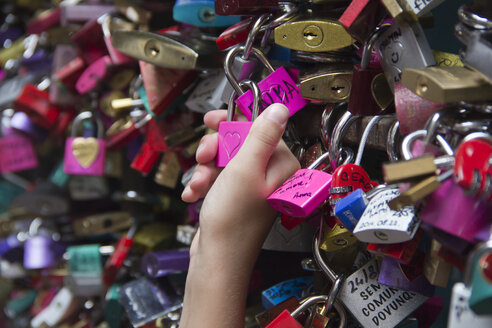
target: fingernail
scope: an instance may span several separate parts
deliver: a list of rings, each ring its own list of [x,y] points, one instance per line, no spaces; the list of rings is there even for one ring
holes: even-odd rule
[[[200,172],[194,172],[187,187],[196,181],[200,176],[201,175]]]
[[[182,197],[191,192],[191,187],[190,189],[189,183],[185,188],[182,193]]]
[[[201,141],[196,151],[196,155],[198,156],[203,150],[205,147],[204,143],[202,142],[204,141]]]
[[[289,117],[289,111],[286,106],[285,106],[281,104],[274,104],[267,108],[264,113],[265,117],[265,118],[278,124],[282,126],[286,125],[287,121]]]

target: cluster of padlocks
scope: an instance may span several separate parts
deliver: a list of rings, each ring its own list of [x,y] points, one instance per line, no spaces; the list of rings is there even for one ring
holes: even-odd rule
[[[201,201],[186,205],[179,197],[196,167],[195,153],[202,136],[211,132],[203,123],[203,115],[210,110],[228,109],[227,120],[219,124],[216,166],[224,168],[239,150],[255,118],[271,103],[284,103],[291,115],[283,138],[303,167],[266,199],[279,215],[265,242],[250,281],[245,327],[287,328],[292,327],[492,327],[492,3],[487,0],[307,0],[303,1],[253,0],[13,0],[0,2],[0,31],[0,306],[0,328],[179,327],[191,241],[198,230]],[[457,53],[437,51],[425,35],[437,18],[433,13],[444,8],[454,21],[452,33],[462,49]]]

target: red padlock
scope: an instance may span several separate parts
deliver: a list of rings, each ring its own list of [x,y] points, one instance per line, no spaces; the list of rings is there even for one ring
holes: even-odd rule
[[[419,229],[415,235],[413,239],[403,243],[393,244],[379,244],[369,243],[365,249],[378,256],[384,256],[389,257],[401,263],[408,264],[412,259],[423,236],[423,231]]]
[[[40,14],[35,18],[28,23],[26,31],[29,34],[40,34],[50,28],[55,26],[59,24],[61,19],[61,15],[62,7],[55,7],[57,8],[46,10]]]
[[[380,0],[353,0],[339,19],[339,22],[344,26],[350,35],[361,43],[365,44],[385,13],[385,9]]]
[[[330,205],[334,205],[340,199],[344,197],[349,193],[357,189],[361,189],[365,192],[367,192],[373,188],[375,183],[371,181],[366,171],[358,165],[349,163],[339,166],[333,173],[330,191]]]
[[[109,55],[107,49],[104,39],[104,37],[101,26],[95,19],[88,22],[74,34],[73,34],[71,38],[73,42],[77,45],[84,60],[88,65],[100,58],[104,56]]]
[[[81,57],[77,57],[72,60],[66,64],[59,70],[55,74],[55,79],[61,83],[69,90],[76,93],[76,84],[78,80],[82,74],[85,70],[87,66],[84,61]]]
[[[224,16],[246,16],[258,14],[274,9],[278,7],[278,0],[215,0],[215,10],[216,14]]]
[[[143,81],[150,109],[156,117],[160,116],[171,104],[175,100],[180,96],[183,92],[195,79],[197,75],[197,71],[165,68],[156,66],[147,62],[139,61],[140,68]]]
[[[133,160],[131,164],[131,168],[139,171],[146,175],[150,172],[159,159],[160,153],[159,151],[155,150],[149,142],[144,142],[139,151]]]
[[[246,41],[249,33],[254,24],[254,17],[250,17],[243,20],[236,24],[229,27],[220,34],[216,41],[218,48],[222,51]]]
[[[492,156],[492,140],[483,138],[471,139],[460,144],[455,154],[454,176],[457,183],[472,194],[480,196],[489,201],[492,201],[492,166],[491,162]]]
[[[58,109],[49,102],[49,92],[39,90],[35,85],[27,84],[21,93],[14,102],[15,109],[25,113],[37,124],[46,129],[51,129],[56,123],[60,113]]]

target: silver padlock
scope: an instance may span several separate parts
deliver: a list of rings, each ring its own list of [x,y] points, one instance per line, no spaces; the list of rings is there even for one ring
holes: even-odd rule
[[[379,327],[392,328],[396,326],[424,303],[428,298],[417,293],[406,291],[398,288],[386,286],[379,284],[378,279],[380,268],[379,264],[375,258],[356,269],[356,271],[346,278],[343,283],[338,294],[338,300],[349,310],[360,325],[366,328],[375,328]],[[321,256],[319,248],[321,232],[317,237],[313,239],[313,249],[314,257],[318,266],[333,283],[340,277],[330,268],[326,264]]]
[[[381,64],[390,88],[394,93],[394,84],[401,81],[401,75],[404,68],[421,68],[436,64],[435,58],[428,42],[426,38],[422,27],[418,21],[410,25],[400,25],[396,23],[390,27],[380,36],[376,42],[376,48],[382,56]]]
[[[256,21],[249,33],[245,45],[245,49],[240,56],[231,56],[233,49],[230,50],[224,62],[224,69],[226,75],[237,77],[236,80],[240,82],[244,80],[250,79],[255,72],[258,65],[258,59],[255,57],[250,57],[251,50],[253,46],[256,37],[264,23],[270,18],[270,14],[262,14]],[[221,97],[222,102],[227,104],[228,103],[234,89],[233,85],[229,82],[227,82],[223,90]],[[240,95],[239,90],[236,90]]]
[[[69,180],[68,185],[70,196],[73,200],[80,201],[85,201],[90,200],[101,199],[105,197],[109,194],[109,189],[105,177],[99,176],[92,176],[72,175]]]
[[[192,92],[185,103],[185,106],[192,111],[204,114],[209,111],[221,108],[224,103],[221,99],[222,94],[228,82],[222,69],[215,70],[210,70],[203,80],[201,80]]]
[[[385,244],[401,243],[412,239],[416,232],[420,224],[420,219],[416,216],[414,206],[407,206],[397,211],[390,209],[388,202],[400,195],[398,188],[394,187],[381,191],[372,198],[364,211],[353,232],[358,239],[363,242]]]

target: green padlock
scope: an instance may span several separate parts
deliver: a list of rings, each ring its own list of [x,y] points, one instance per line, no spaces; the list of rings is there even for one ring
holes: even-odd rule
[[[123,308],[119,301],[119,294],[120,284],[113,284],[108,290],[105,299],[104,319],[110,328],[118,328],[121,326],[121,322],[123,314]]]
[[[492,308],[492,239],[479,245],[468,257],[467,270],[468,270],[467,274],[471,274],[471,294],[469,300],[469,307],[478,315],[489,315]],[[470,281],[466,276],[464,281]]]
[[[67,248],[68,262],[68,266],[69,270],[72,275],[90,275],[92,276],[101,275],[103,270],[102,263],[102,257],[100,251],[100,244],[92,244],[90,245],[84,245],[72,246]]]
[[[9,300],[6,305],[4,309],[6,315],[10,318],[14,318],[31,307],[35,300],[37,296],[37,291],[33,289],[22,292],[13,299]]]

